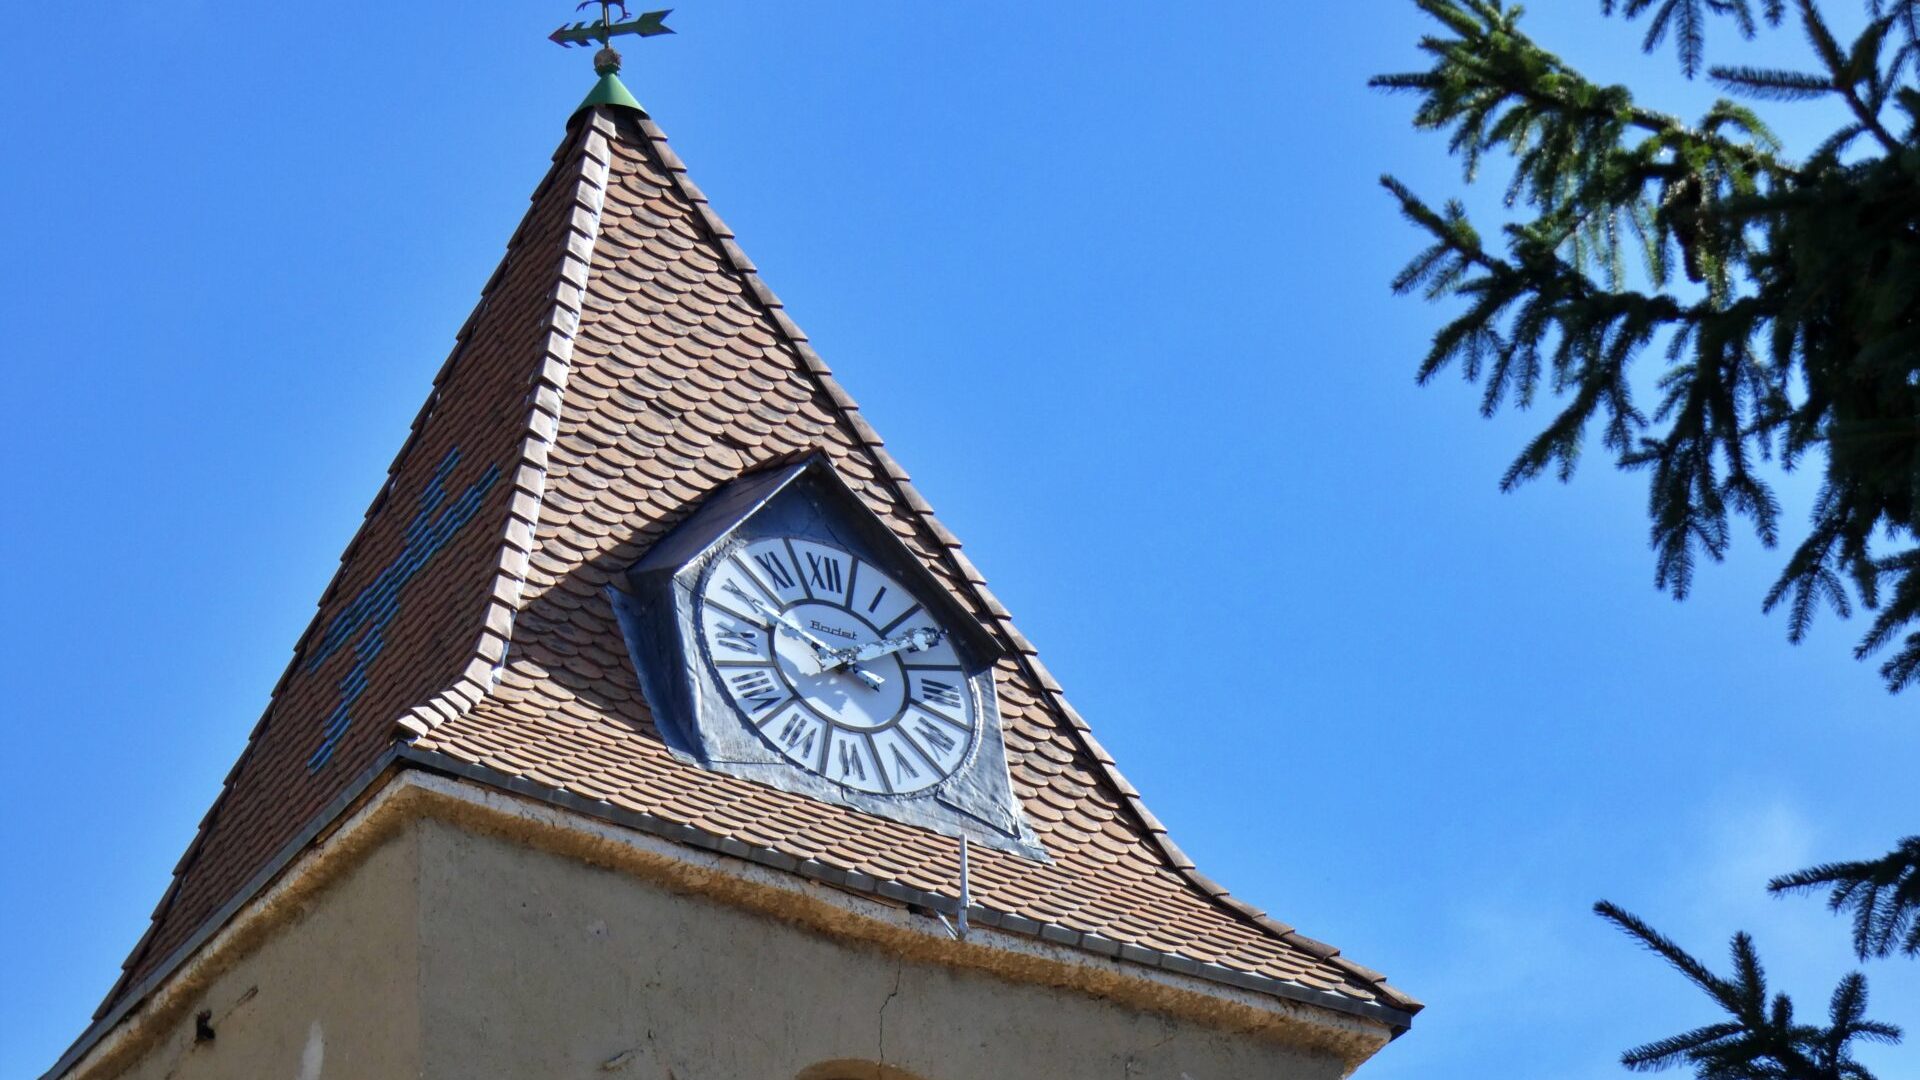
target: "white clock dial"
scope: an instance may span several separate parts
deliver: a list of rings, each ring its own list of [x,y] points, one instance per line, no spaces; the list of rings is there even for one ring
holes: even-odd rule
[[[979,724],[973,688],[945,629],[905,587],[877,567],[836,546],[798,537],[767,537],[740,546],[710,567],[700,591],[699,627],[714,674],[742,719],[793,765],[859,792],[901,795],[925,792],[960,770],[974,750]]]

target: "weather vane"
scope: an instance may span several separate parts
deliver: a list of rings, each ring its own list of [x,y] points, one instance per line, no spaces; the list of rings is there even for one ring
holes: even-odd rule
[[[603,47],[595,58],[595,69],[603,74],[619,69],[620,56],[609,44],[611,37],[628,34],[646,37],[675,33],[663,23],[672,9],[646,12],[630,19],[625,0],[585,0],[576,6],[576,12],[597,4],[601,10],[598,22],[581,21],[569,26],[564,25],[550,35],[549,39],[562,47],[583,46],[596,41]],[[619,21],[615,22],[611,12],[617,8],[620,12]]]

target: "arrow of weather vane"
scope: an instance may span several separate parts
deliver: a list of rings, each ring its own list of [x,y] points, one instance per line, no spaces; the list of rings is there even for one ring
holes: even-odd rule
[[[550,40],[564,47],[584,46],[594,41],[606,46],[611,37],[629,34],[646,37],[675,33],[663,23],[671,9],[643,13],[628,21],[612,22],[611,11],[617,7],[624,21],[629,17],[623,0],[585,0],[577,9],[584,9],[597,3],[601,8],[601,16],[598,22],[579,22],[570,26],[564,25],[550,35]]]

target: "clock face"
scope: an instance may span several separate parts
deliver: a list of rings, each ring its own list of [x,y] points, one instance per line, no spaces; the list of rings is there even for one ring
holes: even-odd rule
[[[878,795],[910,795],[930,790],[964,767],[974,750],[980,728],[973,688],[946,631],[914,595],[884,571],[836,546],[809,539],[775,536],[750,541],[713,563],[698,592],[698,628],[716,679],[743,722],[795,766],[853,790]]]

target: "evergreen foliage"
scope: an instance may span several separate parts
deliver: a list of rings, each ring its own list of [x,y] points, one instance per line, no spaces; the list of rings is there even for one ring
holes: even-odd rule
[[[1392,282],[1396,291],[1465,301],[1466,310],[1441,328],[1417,373],[1423,383],[1453,365],[1480,388],[1483,413],[1555,399],[1558,411],[1505,471],[1505,489],[1546,473],[1571,478],[1591,429],[1619,467],[1646,472],[1657,585],[1684,598],[1700,560],[1724,557],[1736,518],[1748,519],[1763,544],[1776,544],[1783,526],[1765,462],[1790,469],[1816,455],[1826,469],[1812,520],[1763,603],[1787,608],[1789,638],[1801,641],[1822,606],[1847,617],[1857,605],[1876,612],[1855,655],[1891,649],[1880,672],[1894,691],[1920,680],[1920,264],[1920,0],[1871,0],[1868,27],[1848,46],[1836,39],[1814,0],[1707,0],[1602,0],[1606,9],[1648,18],[1647,48],[1673,37],[1689,74],[1702,68],[1705,28],[1712,16],[1731,19],[1743,35],[1793,16],[1818,62],[1812,72],[1712,66],[1708,76],[1729,93],[1766,102],[1826,98],[1843,103],[1848,120],[1805,159],[1791,160],[1753,109],[1723,98],[1694,124],[1637,104],[1626,87],[1594,84],[1519,29],[1520,9],[1492,0],[1415,0],[1441,27],[1420,42],[1433,64],[1427,71],[1375,77],[1372,86],[1417,95],[1416,126],[1446,132],[1470,182],[1491,153],[1513,159],[1506,201],[1518,211],[1494,242],[1482,236],[1457,200],[1433,207],[1391,176],[1381,181],[1431,242]],[[1635,380],[1635,363],[1651,355],[1660,368]]]
[[[1594,84],[1520,30],[1521,9],[1495,0],[1413,0],[1440,28],[1421,40],[1429,70],[1373,78],[1372,86],[1417,96],[1416,127],[1445,132],[1471,183],[1490,154],[1512,160],[1505,202],[1516,213],[1489,242],[1456,199],[1434,207],[1391,176],[1381,178],[1405,217],[1432,240],[1393,281],[1394,291],[1465,302],[1465,310],[1441,327],[1417,372],[1423,385],[1451,365],[1480,389],[1483,414],[1554,400],[1555,414],[1506,469],[1503,490],[1548,473],[1571,479],[1591,432],[1618,467],[1647,473],[1656,585],[1684,599],[1701,558],[1721,560],[1742,517],[1768,547],[1781,539],[1780,509],[1766,471],[1819,460],[1825,471],[1811,520],[1764,599],[1764,610],[1786,607],[1790,640],[1802,641],[1821,607],[1847,618],[1856,605],[1875,612],[1855,657],[1887,652],[1879,671],[1891,692],[1920,682],[1920,0],[1867,0],[1865,29],[1843,44],[1814,0],[1600,0],[1604,13],[1646,19],[1645,51],[1674,42],[1681,67],[1737,97],[1774,104],[1821,100],[1840,106],[1842,124],[1804,158],[1790,158],[1755,110],[1724,97],[1694,123],[1639,105],[1625,86]],[[1895,1041],[1898,1029],[1865,1020],[1866,980],[1856,972],[1834,991],[1827,1027],[1796,1023],[1785,994],[1770,999],[1750,939],[1735,935],[1732,977],[1719,977],[1642,921],[1605,902],[1595,909],[1670,963],[1723,1007],[1731,1019],[1628,1051],[1622,1062],[1638,1071],[1690,1065],[1703,1080],[1870,1080],[1848,1049],[1854,1040]],[[1823,864],[1772,881],[1775,893],[1827,889],[1830,910],[1851,912],[1858,956],[1920,955],[1920,836],[1879,859]],[[1750,39],[1763,27],[1794,23],[1810,46],[1809,70],[1705,65],[1706,27],[1719,18]]]
[[[1853,909],[1853,945],[1859,958],[1886,957],[1897,951],[1911,957],[1920,955],[1920,836],[1904,838],[1894,851],[1878,859],[1823,864],[1774,879],[1768,889],[1778,893],[1829,889],[1828,908],[1836,912]]]
[[[1854,1041],[1897,1043],[1902,1031],[1894,1025],[1866,1019],[1867,989],[1865,977],[1856,971],[1843,978],[1830,998],[1828,1026],[1798,1022],[1787,994],[1768,995],[1765,974],[1750,936],[1738,932],[1731,941],[1732,977],[1717,975],[1671,940],[1632,914],[1603,901],[1594,910],[1660,956],[1724,1009],[1730,1018],[1624,1052],[1621,1063],[1633,1071],[1657,1071],[1679,1066],[1692,1067],[1700,1080],[1872,1080],[1870,1073],[1851,1057]]]

